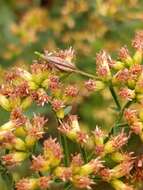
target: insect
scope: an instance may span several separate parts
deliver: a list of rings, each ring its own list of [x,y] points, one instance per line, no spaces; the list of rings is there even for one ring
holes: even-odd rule
[[[70,48],[66,50],[62,50],[58,52],[53,52],[53,53],[46,51],[45,50],[44,54],[40,54],[39,52],[35,52],[35,54],[39,56],[41,58],[47,61],[48,63],[53,64],[53,66],[60,70],[65,71],[71,72],[76,70],[75,64],[71,62],[71,61],[74,55],[74,51],[71,46]]]

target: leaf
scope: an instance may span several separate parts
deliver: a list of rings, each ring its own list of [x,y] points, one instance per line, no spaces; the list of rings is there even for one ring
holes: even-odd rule
[[[67,115],[69,114],[72,109],[72,106],[67,106],[64,110],[64,114]]]
[[[5,174],[3,178],[0,174],[0,190],[12,190],[11,188],[11,184],[10,186],[9,183],[6,175]],[[7,184],[7,182],[8,182],[8,183]]]

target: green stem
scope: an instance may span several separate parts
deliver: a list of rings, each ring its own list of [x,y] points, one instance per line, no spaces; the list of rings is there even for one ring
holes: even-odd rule
[[[119,115],[119,117],[117,121],[117,124],[119,124],[123,116],[124,112],[124,110],[130,106],[132,102],[133,101],[130,101],[126,103],[121,110],[121,111]]]
[[[130,101],[126,103],[121,110],[118,119],[115,125],[115,127],[113,127],[113,131],[112,131],[114,134],[116,134],[121,126],[121,127],[126,125],[122,125],[120,123],[122,119],[124,112],[125,109],[128,108],[132,104],[132,101]],[[127,124],[126,124],[127,125]]]
[[[89,162],[88,161],[86,152],[85,148],[80,145],[79,146],[80,151],[85,163]]]
[[[62,145],[64,153],[64,160],[65,166],[68,166],[69,164],[70,159],[69,158],[69,151],[68,147],[67,138],[66,136],[61,134],[60,132],[59,134],[59,139]],[[63,122],[59,119],[57,119],[58,123],[60,124]]]
[[[99,79],[97,77],[89,73],[79,70],[74,70],[74,72],[82,75],[90,78],[97,79]]]
[[[114,100],[114,101],[116,104],[118,111],[122,110],[121,109],[121,106],[119,102],[115,91],[112,85],[111,84],[109,88],[111,93],[111,94]]]
[[[128,123],[120,123],[115,126],[121,127],[128,126]]]
[[[66,185],[64,190],[70,190],[72,187],[72,185],[70,184],[68,184]]]
[[[64,160],[65,166],[68,166],[69,164],[69,151],[68,147],[67,138],[65,135],[62,135],[60,134],[61,137],[60,137],[63,149],[64,153]]]

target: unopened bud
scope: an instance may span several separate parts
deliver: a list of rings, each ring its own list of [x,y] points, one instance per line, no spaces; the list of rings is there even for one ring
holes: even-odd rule
[[[0,106],[4,108],[5,110],[10,111],[11,109],[11,107],[10,102],[8,98],[5,98],[7,97],[1,94],[0,95]]]
[[[32,103],[32,98],[30,97],[26,97],[21,103],[20,107],[24,110],[30,107]]]
[[[128,66],[131,66],[133,63],[133,61],[129,53],[129,51],[127,47],[125,46],[121,48],[119,52],[119,58],[124,62],[126,62],[124,63]]]
[[[16,138],[15,141],[14,145],[15,149],[23,151],[26,150],[26,145],[23,140],[19,139],[21,138]]]
[[[13,152],[15,153],[11,153],[3,156],[2,159],[4,164],[11,167],[12,166],[14,166],[18,164],[23,161],[29,156],[28,153],[20,152]]]
[[[133,58],[135,64],[141,64],[143,56],[143,54],[142,50],[137,50],[134,55]]]
[[[25,190],[34,190],[38,188],[38,183],[36,182],[38,182],[36,178],[35,179],[33,178],[24,178],[20,180],[16,183],[16,189],[18,190],[22,190],[20,189]]]
[[[125,67],[123,62],[118,61],[117,60],[113,66],[114,69],[118,71],[124,69],[124,67]]]
[[[134,190],[132,187],[127,185],[120,180],[116,179],[112,181],[111,180],[111,184],[115,189],[116,190]]]
[[[71,168],[65,167],[57,167],[54,172],[56,177],[57,177],[64,181],[67,181],[72,179],[72,172]]]
[[[80,171],[80,175],[86,176],[93,173],[95,174],[96,173],[102,168],[103,168],[102,161],[98,159],[100,158],[95,158],[97,159],[92,160],[88,163],[82,166],[81,167]]]

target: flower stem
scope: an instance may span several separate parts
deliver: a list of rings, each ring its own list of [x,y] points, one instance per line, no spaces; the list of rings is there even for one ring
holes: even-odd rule
[[[90,78],[97,79],[97,77],[89,73],[79,70],[74,70],[74,72],[82,75]]]
[[[60,133],[61,139],[61,141],[64,153],[64,160],[65,166],[68,166],[69,164],[69,152],[68,148],[67,137],[65,135],[61,135]]]
[[[120,123],[116,125],[119,127],[129,126],[128,125],[128,123]]]
[[[68,184],[65,185],[65,189],[63,190],[70,190],[72,187],[72,185],[68,183]]]
[[[118,111],[122,110],[121,109],[121,106],[119,102],[115,91],[112,85],[111,84],[109,88],[111,93],[111,94],[114,100],[114,101],[116,104]]]
[[[122,125],[120,124],[121,121],[124,113],[124,110],[127,108],[132,104],[132,101],[128,101],[123,107],[121,110],[119,114],[119,116],[116,123],[115,123],[115,127],[113,127],[113,133],[116,134],[119,131],[120,127],[125,126],[125,125]],[[126,125],[128,125],[126,124]]]
[[[67,138],[66,136],[61,134],[60,132],[59,134],[59,139],[62,145],[64,153],[64,160],[65,166],[68,166],[69,164],[70,159],[69,158],[69,151],[68,147]],[[63,122],[59,119],[57,119],[58,123],[60,124]]]
[[[85,148],[80,145],[79,144],[79,148],[85,163],[89,162],[88,161]]]

